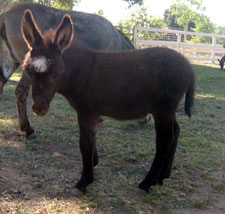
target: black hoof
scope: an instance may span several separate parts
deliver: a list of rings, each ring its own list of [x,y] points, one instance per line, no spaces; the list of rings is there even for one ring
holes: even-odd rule
[[[26,139],[28,140],[32,140],[38,137],[37,136],[35,133],[31,133],[29,136],[28,135]]]
[[[138,187],[142,190],[144,190],[146,193],[150,193],[149,192],[150,185],[146,184],[144,181],[140,183]]]
[[[138,194],[136,195],[143,196],[149,193],[149,189],[148,191],[138,188],[136,192]]]
[[[169,178],[170,176],[170,172],[165,172],[167,173],[163,172],[165,173],[161,173],[158,179],[158,183],[159,185],[163,185],[163,182],[164,180]]]
[[[80,183],[82,182],[78,182],[75,186],[75,188],[77,188],[80,192],[85,193],[86,191],[86,189],[87,185],[84,185]]]
[[[158,182],[158,183],[161,187],[163,184],[163,179],[159,179]]]
[[[94,155],[93,165],[94,167],[98,165],[99,161],[98,155],[96,155],[95,157]]]
[[[86,192],[86,188],[89,184],[93,183],[93,179],[88,179],[86,180],[87,179],[78,181],[76,185],[75,186],[78,190],[84,193]]]

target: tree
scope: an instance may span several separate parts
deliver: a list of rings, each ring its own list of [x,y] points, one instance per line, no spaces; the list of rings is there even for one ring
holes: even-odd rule
[[[138,26],[148,27],[161,28],[165,26],[163,19],[163,18],[158,17],[154,16],[149,16],[147,13],[147,9],[142,7],[138,7],[130,16],[128,19],[122,20],[118,24],[126,35],[132,35],[134,26],[140,25]],[[148,39],[152,38],[153,34],[149,33],[151,32],[144,31],[143,32],[139,32],[138,36],[142,39]],[[132,39],[131,37],[130,39]]]
[[[185,31],[190,30],[190,29],[195,27],[196,23],[201,15],[200,11],[201,12],[202,12],[206,9],[202,6],[202,0],[178,0],[170,6],[170,8],[165,11],[164,15],[164,19],[168,26],[171,27],[182,27]]]
[[[81,0],[52,0],[50,6],[61,9],[70,10],[72,10],[73,6],[77,5],[80,1]]]
[[[143,26],[146,27],[161,27],[165,26],[163,19],[159,17],[153,16],[149,16],[147,13],[147,9],[142,7],[139,7],[132,13],[128,19],[122,20],[119,23],[119,25],[121,25],[132,28],[137,25]]]
[[[200,32],[211,33],[215,32],[216,26],[212,23],[208,17],[202,14],[202,13],[205,9],[202,5],[202,0],[177,0],[176,3],[172,4],[169,9],[165,10],[164,15],[164,20],[168,27],[177,28],[181,28],[184,30],[191,30],[196,32]],[[189,41],[199,43],[206,43],[210,44],[212,41],[211,37],[195,36],[189,36],[188,39]],[[187,40],[186,36],[185,36],[184,40]]]
[[[178,25],[176,21],[176,15],[174,15],[170,12],[174,9],[171,8],[175,6],[175,5],[172,6],[171,4],[170,9],[166,9],[164,13],[164,22],[166,23],[167,27],[176,29],[181,28],[183,27],[179,25]]]
[[[215,32],[216,27],[215,24],[212,23],[209,17],[208,17],[204,15],[199,15],[199,16],[195,23],[195,27],[192,29],[196,32],[200,32],[211,33]]]
[[[50,6],[56,8],[67,10],[72,10],[73,6],[79,3],[82,0],[38,0],[38,3]]]
[[[223,26],[218,26],[217,28],[216,26],[215,33],[220,34],[225,34],[225,27]],[[216,44],[225,45],[225,39],[223,38],[217,38],[216,42],[218,43]]]
[[[207,16],[203,15],[199,15],[199,16],[195,23],[195,28],[194,26],[193,31],[198,32],[211,33],[215,32],[215,24],[213,24]],[[190,40],[192,42],[199,43],[210,44],[212,43],[212,39],[211,37],[201,36],[192,36]]]

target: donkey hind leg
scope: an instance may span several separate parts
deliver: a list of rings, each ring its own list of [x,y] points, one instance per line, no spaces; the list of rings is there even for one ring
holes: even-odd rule
[[[96,167],[94,166],[98,165],[99,161],[99,159],[96,146],[96,141],[94,145],[93,158],[93,166]]]
[[[83,169],[82,174],[80,179],[76,185],[76,188],[82,192],[86,192],[86,187],[93,182],[94,176],[94,172],[93,167],[98,164],[98,156],[96,146],[96,127],[98,123],[99,118],[98,117],[94,117],[82,116],[78,114],[78,119],[80,131],[80,142],[79,140],[81,154],[82,154]]]
[[[164,163],[164,164],[160,172],[159,178],[158,179],[158,183],[161,185],[163,185],[163,180],[170,177],[171,169],[172,171],[172,166],[175,154],[178,141],[178,139],[180,131],[179,125],[175,118],[174,125],[174,134],[173,143],[168,156]]]
[[[23,73],[21,79],[18,85],[17,85],[15,93],[17,101],[17,108],[19,120],[19,124],[21,131],[25,132],[25,135],[26,139],[31,139],[36,138],[36,136],[34,132],[34,130],[30,125],[28,118],[27,113],[26,103],[30,87],[30,80],[28,75],[24,72]]]
[[[156,140],[156,153],[151,167],[147,175],[143,181],[139,184],[139,188],[144,190],[148,192],[150,187],[150,186],[155,185],[158,183],[158,179],[160,175],[160,172],[163,167],[163,166],[169,155],[172,147],[174,135],[173,127],[174,121],[174,119],[167,119],[162,117],[158,118],[156,116],[155,120]]]

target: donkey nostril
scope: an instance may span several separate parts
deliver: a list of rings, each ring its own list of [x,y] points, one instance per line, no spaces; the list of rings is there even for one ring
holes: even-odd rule
[[[47,113],[47,109],[44,109],[40,111],[40,115],[42,115],[42,116],[46,114]]]
[[[46,105],[41,105],[33,104],[32,107],[33,112],[37,115],[40,116],[44,116],[48,111],[48,106]]]

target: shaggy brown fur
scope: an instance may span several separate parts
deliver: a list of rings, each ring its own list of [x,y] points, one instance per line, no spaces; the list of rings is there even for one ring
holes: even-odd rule
[[[155,48],[118,52],[107,52],[90,50],[86,48],[80,43],[73,43],[71,47],[63,55],[62,52],[71,42],[72,34],[72,21],[68,15],[64,17],[51,40],[47,37],[40,35],[38,29],[32,16],[31,12],[27,11],[24,16],[22,27],[24,38],[28,45],[32,46],[23,64],[23,69],[28,72],[31,78],[33,101],[34,99],[33,111],[42,116],[46,114],[49,108],[49,104],[57,91],[66,97],[70,104],[77,112],[80,131],[80,147],[83,159],[83,170],[81,178],[76,186],[79,190],[84,191],[88,184],[92,183],[94,177],[93,168],[98,162],[98,157],[96,147],[96,128],[100,115],[106,115],[121,120],[126,120],[138,118],[150,113],[153,115],[155,121],[156,139],[156,152],[154,160],[147,176],[139,185],[140,188],[148,191],[149,187],[158,183],[162,184],[164,179],[170,176],[173,161],[179,134],[179,126],[176,120],[175,112],[182,97],[186,94],[185,101],[185,113],[191,116],[191,108],[193,104],[194,90],[194,74],[190,63],[180,54],[175,51],[165,48]],[[32,66],[32,60],[38,57],[45,57],[49,63],[45,73],[39,73],[34,70]]]

